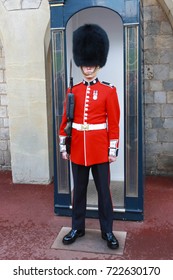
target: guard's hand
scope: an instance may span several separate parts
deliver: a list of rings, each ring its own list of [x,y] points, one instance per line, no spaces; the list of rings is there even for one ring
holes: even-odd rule
[[[70,157],[69,156],[67,152],[65,151],[66,152],[62,152],[62,158],[65,160],[69,160]]]
[[[111,156],[109,156],[109,162],[111,163],[116,161],[117,157]]]

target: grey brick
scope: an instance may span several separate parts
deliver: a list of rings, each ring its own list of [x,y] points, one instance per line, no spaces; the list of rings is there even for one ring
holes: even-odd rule
[[[166,64],[164,63],[170,63],[170,61],[173,61],[173,53],[172,49],[165,49],[167,50],[164,49],[160,51],[160,61],[161,65],[162,63]]]
[[[158,169],[160,170],[169,171],[173,172],[173,153],[172,155],[168,155],[164,154],[165,155],[160,155],[158,158]]]
[[[165,80],[169,79],[169,65],[167,64],[158,64],[153,66],[154,79],[159,80]]]
[[[166,92],[160,91],[159,92],[155,92],[154,95],[154,103],[166,103]]]
[[[161,79],[160,81],[156,80],[151,80],[150,83],[150,89],[153,91],[162,91],[163,89],[163,85]]]
[[[166,118],[163,125],[164,128],[172,128],[173,130],[173,118]],[[173,142],[173,139],[172,140]]]
[[[6,83],[0,83],[0,94],[6,94],[7,92],[7,87]]]
[[[145,112],[148,117],[160,117],[161,115],[160,105],[158,105],[148,104],[147,106],[146,104],[146,108]]]
[[[163,128],[164,120],[165,119],[159,118],[152,118],[152,128]]]
[[[11,166],[11,154],[9,150],[5,151],[4,152],[4,158],[6,169],[8,169],[6,168]]]
[[[173,152],[173,142],[169,142],[171,143],[163,143],[162,146],[161,153],[162,153],[165,154],[163,153],[172,154]]]
[[[148,35],[155,35],[160,33],[160,26],[161,26],[159,21],[149,21],[147,25],[147,29],[146,31]]]
[[[166,14],[164,13],[160,5],[156,5],[151,7],[152,15],[152,20],[155,21],[161,21],[159,22],[167,20]]]
[[[0,139],[3,140],[8,140],[9,138],[9,128],[0,128]]]
[[[161,34],[167,34],[172,35],[173,31],[172,32],[172,28],[169,22],[167,21],[163,21],[160,23],[161,27],[160,25],[160,30]]]
[[[147,142],[157,142],[157,130],[155,129],[148,129],[145,134],[146,143]]]
[[[156,155],[161,153],[163,145],[163,144],[158,142],[156,143],[147,143],[146,149],[146,153],[148,156],[152,155]]]
[[[145,103],[147,104],[154,103],[154,93],[152,92],[146,92],[145,95]]]
[[[165,81],[164,80],[163,85],[164,90],[168,91],[172,91],[173,89],[173,80],[167,80],[169,81]]]
[[[0,141],[0,150],[3,151],[7,150],[8,146],[6,141]]]
[[[162,105],[162,116],[165,117],[173,117],[173,104],[166,104]]]
[[[150,118],[145,118],[145,129],[153,128],[152,127],[152,119]]]
[[[155,43],[154,38],[151,38],[149,37],[144,40],[146,40],[144,44],[145,44],[145,50],[144,54],[145,64],[147,65],[156,64],[160,63],[159,50],[155,49]]]
[[[169,91],[168,93],[167,91],[167,103],[173,103],[173,91]]]
[[[163,142],[173,142],[173,130],[171,129],[159,129],[158,132],[158,141]]]
[[[0,109],[0,117],[2,118],[3,117],[7,117],[7,110],[6,106],[1,106]]]

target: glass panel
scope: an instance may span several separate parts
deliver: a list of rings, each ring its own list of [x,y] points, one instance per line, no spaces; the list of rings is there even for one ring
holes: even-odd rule
[[[132,197],[137,197],[138,195],[138,136],[138,26],[125,26],[126,52],[126,133],[126,191],[126,195]]]
[[[52,37],[53,57],[53,71],[54,93],[54,105],[56,120],[55,119],[56,125],[56,137],[58,136],[58,132],[62,117],[63,111],[63,103],[65,96],[66,91],[65,86],[65,72],[64,51],[64,30],[54,30],[52,33]],[[59,151],[58,138],[56,139],[57,147],[56,151],[57,153],[57,169],[58,183],[58,193],[69,193],[69,189],[68,168],[68,163],[65,161],[61,159],[61,156]]]

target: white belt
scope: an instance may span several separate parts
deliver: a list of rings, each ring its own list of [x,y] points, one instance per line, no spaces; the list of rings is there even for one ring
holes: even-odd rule
[[[74,123],[73,121],[72,126],[73,128],[80,131],[96,130],[99,130],[106,129],[107,126],[106,123],[96,124],[82,124]]]

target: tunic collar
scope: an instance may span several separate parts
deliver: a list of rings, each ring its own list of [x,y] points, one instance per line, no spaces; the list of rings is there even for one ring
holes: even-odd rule
[[[90,86],[96,84],[98,82],[98,78],[96,78],[90,82],[88,82],[84,80],[83,79],[83,84],[87,86]]]

